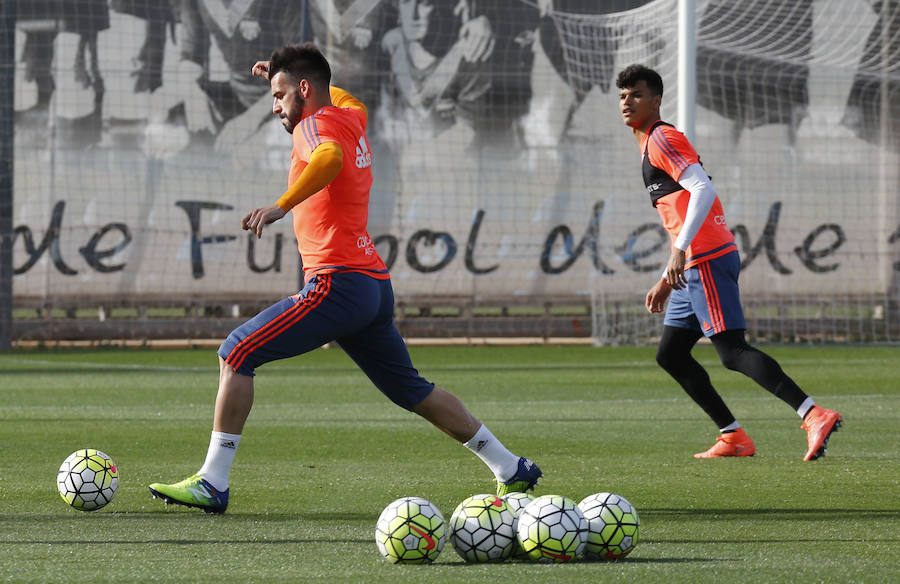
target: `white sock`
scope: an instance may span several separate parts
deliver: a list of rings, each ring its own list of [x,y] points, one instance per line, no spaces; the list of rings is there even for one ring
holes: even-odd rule
[[[200,475],[217,489],[224,491],[228,489],[228,479],[230,471],[236,452],[237,447],[242,435],[212,431],[210,443],[204,466],[196,473]]]
[[[796,411],[802,420],[815,405],[815,402],[808,396]]]
[[[475,435],[464,445],[481,459],[491,470],[499,481],[506,481],[517,473],[519,458],[508,450],[492,433],[485,425],[481,425]]]
[[[741,428],[740,424],[736,421],[731,424],[723,428],[719,428],[721,433],[732,432],[740,428]]]

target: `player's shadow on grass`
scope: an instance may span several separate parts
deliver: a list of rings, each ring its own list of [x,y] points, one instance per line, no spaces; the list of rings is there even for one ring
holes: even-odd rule
[[[578,563],[596,564],[601,565],[630,564],[675,564],[706,563],[712,562],[719,563],[725,562],[744,561],[734,558],[684,557],[676,558],[662,558],[644,557],[629,555],[628,557],[613,561],[605,560],[597,560],[579,559]]]
[[[814,538],[796,539],[792,538],[766,539],[753,538],[741,539],[685,539],[652,538],[648,539],[641,539],[641,543],[666,544],[700,544],[704,545],[717,544],[735,544],[739,545],[754,544],[775,544],[798,543],[821,543],[826,540],[829,543],[845,543],[876,542],[883,543],[900,542],[899,538],[847,538],[843,539],[835,538]]]
[[[229,545],[266,545],[333,544],[371,544],[372,540],[366,539],[317,538],[293,539],[267,539],[255,540],[251,539],[237,540],[230,539],[226,540],[218,539],[163,539],[119,540],[22,540],[14,542],[7,542],[3,545],[145,545],[149,544],[172,545],[212,545],[216,546]]]
[[[114,381],[123,375],[141,373],[166,374],[204,373],[215,373],[217,368],[207,366],[201,367],[188,367],[153,365],[130,365],[114,366],[92,365],[88,364],[67,366],[51,362],[45,367],[24,367],[4,371],[4,376],[9,378],[15,376],[27,377],[35,375],[48,376],[97,376],[106,375],[115,376]]]
[[[108,521],[118,525],[128,521],[137,521],[144,522],[150,519],[160,520],[169,519],[180,521],[189,520],[191,517],[225,525],[250,521],[254,523],[267,522],[277,523],[288,522],[295,523],[299,521],[312,523],[325,522],[370,522],[374,525],[377,513],[353,512],[253,513],[234,513],[230,511],[224,514],[204,513],[196,509],[172,505],[168,507],[161,506],[158,510],[115,511],[111,510],[92,513],[89,518],[93,521]],[[85,514],[81,511],[67,510],[57,514],[21,515],[0,514],[0,526],[6,521],[13,521],[18,524],[30,522],[43,526],[51,522],[72,521],[85,521]]]
[[[744,561],[733,558],[685,557],[677,558],[667,558],[635,557],[630,555],[626,558],[614,561],[604,560],[591,560],[582,558],[570,563],[574,565],[594,564],[608,566],[616,564],[680,564],[699,563]],[[512,566],[532,565],[557,566],[561,564],[540,564],[520,559],[511,560],[501,563],[468,563],[460,559],[449,562],[442,562],[436,565],[443,567],[482,567],[486,565],[497,566],[503,565]],[[442,554],[447,552],[445,548]]]
[[[640,508],[640,516],[644,519],[673,517],[681,521],[687,520],[706,521],[719,517],[731,518],[738,517],[752,520],[777,521],[831,521],[841,519],[895,519],[900,518],[900,512],[896,509],[819,509],[785,508],[752,509],[730,508]]]

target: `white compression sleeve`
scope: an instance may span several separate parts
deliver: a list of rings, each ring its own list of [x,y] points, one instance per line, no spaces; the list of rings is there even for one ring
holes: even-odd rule
[[[683,171],[678,181],[681,186],[690,193],[690,197],[684,223],[674,243],[675,247],[682,250],[686,250],[704,222],[716,198],[716,192],[701,164],[695,163]]]

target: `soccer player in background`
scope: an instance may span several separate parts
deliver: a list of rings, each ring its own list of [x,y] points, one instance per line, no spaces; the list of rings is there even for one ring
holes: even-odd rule
[[[275,51],[268,62],[257,62],[251,72],[269,80],[275,113],[293,140],[288,189],[274,205],[253,209],[242,219],[241,226],[261,237],[266,226],[293,211],[293,224],[303,264],[305,285],[301,291],[267,308],[232,332],[219,349],[220,377],[211,438],[206,461],[196,474],[176,484],[151,484],[150,492],[165,501],[218,513],[225,512],[229,496],[228,477],[244,425],[252,405],[254,369],[265,363],[302,354],[335,340],[387,397],[400,406],[420,415],[477,454],[495,474],[498,495],[532,489],[543,474],[531,460],[513,455],[455,396],[421,377],[412,365],[408,351],[393,321],[394,299],[389,274],[366,230],[372,159],[366,135],[367,109],[349,93],[330,85],[330,65],[314,44],[286,45]]]
[[[803,460],[811,461],[823,456],[829,436],[840,426],[842,418],[837,412],[820,407],[784,372],[775,360],[747,343],[744,334],[746,326],[739,298],[738,277],[740,269],[740,258],[733,236],[727,226],[720,200],[694,149],[685,136],[659,117],[664,84],[658,73],[642,65],[631,65],[619,73],[616,84],[619,89],[619,108],[625,124],[631,128],[642,152],[642,174],[651,200],[672,240],[671,251],[664,273],[646,295],[645,305],[650,313],[662,312],[667,298],[669,302],[656,359],[716,424],[721,433],[712,447],[693,456],[700,458],[753,455],[756,447],[712,385],[706,371],[691,355],[692,348],[703,335],[710,339],[724,366],[746,375],[792,407],[803,420],[802,428],[807,429],[808,449]]]

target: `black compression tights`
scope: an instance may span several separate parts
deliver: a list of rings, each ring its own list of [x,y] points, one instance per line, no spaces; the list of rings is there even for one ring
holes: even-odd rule
[[[721,429],[735,422],[734,417],[712,385],[708,375],[701,365],[691,356],[691,350],[701,337],[701,333],[688,329],[664,326],[657,353],[657,361],[685,390],[688,394]],[[776,361],[764,353],[746,343],[743,330],[731,330],[712,336],[711,340],[724,366],[729,369],[741,372],[787,403],[795,410],[799,408],[807,396],[783,371]]]

